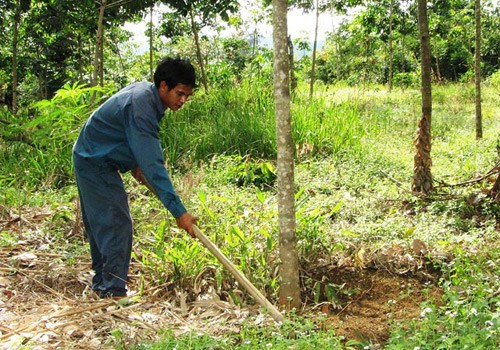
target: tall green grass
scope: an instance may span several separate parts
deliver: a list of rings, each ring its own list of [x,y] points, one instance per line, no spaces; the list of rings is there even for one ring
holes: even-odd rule
[[[165,145],[167,157],[170,162],[175,164],[179,161],[194,161],[206,159],[216,154],[233,154],[244,155],[248,154],[258,157],[275,157],[275,129],[273,112],[274,108],[270,87],[247,81],[238,86],[228,86],[218,90],[213,90],[208,93],[200,92],[181,110],[175,113],[168,113],[164,119],[161,136]]]
[[[242,155],[250,155],[256,158],[276,159],[276,125],[272,87],[272,83],[256,80],[252,81],[246,80],[236,86],[227,86],[207,93],[201,92],[181,110],[175,113],[168,113],[164,121],[162,136],[168,160],[172,163],[191,163],[198,160],[206,160],[215,154]],[[297,148],[297,155],[334,155],[359,150],[365,126],[362,125],[360,111],[356,104],[349,101],[333,103],[326,97],[310,100],[306,97],[297,96],[292,100],[291,111],[293,138]]]

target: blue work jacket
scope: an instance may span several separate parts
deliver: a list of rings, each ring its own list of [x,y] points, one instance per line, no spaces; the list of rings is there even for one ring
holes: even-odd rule
[[[85,159],[98,166],[124,172],[134,169],[139,166],[146,179],[153,188],[163,204],[172,214],[176,219],[187,211],[175,191],[164,164],[164,159],[159,136],[159,124],[165,112],[165,108],[162,103],[157,89],[153,83],[142,82],[129,85],[111,97],[96,110],[85,123],[73,148],[74,155]]]

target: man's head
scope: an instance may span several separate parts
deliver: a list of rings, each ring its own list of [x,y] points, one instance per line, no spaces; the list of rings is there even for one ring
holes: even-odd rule
[[[196,88],[196,77],[194,68],[189,61],[177,58],[175,59],[168,57],[162,60],[158,65],[154,74],[154,82],[156,87],[159,88],[162,81],[165,81],[166,85],[171,89],[175,87],[178,84],[182,84]]]
[[[159,92],[161,100],[164,106],[165,107],[175,111],[182,107],[182,106],[192,94],[193,90],[196,86],[196,78],[194,68],[190,62],[180,59],[164,58],[158,65],[154,75],[154,82]]]

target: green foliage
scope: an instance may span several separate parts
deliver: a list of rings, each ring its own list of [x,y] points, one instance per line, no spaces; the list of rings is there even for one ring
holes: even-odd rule
[[[500,89],[500,70],[497,70],[496,72],[489,77],[488,81],[491,86],[496,88],[499,89]]]
[[[271,96],[271,87],[257,81],[253,82],[244,81],[241,86],[227,86],[219,90],[215,90],[209,94],[200,93],[196,96],[181,110],[175,113],[169,114],[164,119],[164,125],[162,139],[167,149],[167,159],[171,162],[188,161],[205,160],[215,154],[227,153],[244,155],[249,154],[256,157],[269,157],[275,155],[275,141],[273,107]]]
[[[416,88],[419,82],[419,79],[415,73],[398,73],[393,75],[393,85],[401,88],[404,89],[412,88]]]
[[[409,191],[412,172],[412,140],[420,113],[419,94],[416,90],[387,92],[378,86],[366,91],[340,85],[321,88],[315,102],[298,95],[293,99],[294,136],[298,145],[295,171],[297,239],[301,262],[329,261],[340,256],[346,261],[355,258],[360,246],[372,251],[394,245],[407,249],[414,239],[420,239],[447,264],[432,261],[443,273],[442,285],[446,292],[444,301],[422,305],[425,317],[406,327],[395,324],[388,344],[395,349],[413,348],[424,342],[445,348],[448,344],[490,347],[495,331],[497,296],[489,297],[499,288],[495,278],[498,274],[497,223],[499,219],[499,206],[482,194],[492,185],[485,181],[466,187],[438,187],[439,193],[427,199],[414,198]],[[178,156],[172,166],[172,177],[186,206],[200,217],[200,227],[233,263],[272,301],[276,301],[280,285],[276,193],[252,185],[238,186],[227,178],[240,172],[252,179],[267,180],[268,173],[254,174],[273,161],[263,157],[232,153],[238,143],[259,133],[250,127],[265,129],[272,126],[259,119],[272,119],[271,93],[260,85],[242,82],[242,86],[194,97],[186,114],[167,114],[164,130],[175,139],[178,125],[182,136],[193,142],[182,147],[212,142],[217,153],[217,141],[230,149],[226,154],[212,154],[197,167]],[[90,109],[74,113],[76,105],[89,103],[88,96],[77,86],[64,89],[54,104],[44,102],[35,116],[46,119],[32,130],[44,129],[33,139],[40,143],[48,136],[56,139],[37,148],[21,143],[2,141],[0,154],[4,167],[0,181],[1,214],[13,212],[22,214],[26,207],[51,208],[53,218],[38,224],[37,230],[19,232],[2,228],[0,245],[11,245],[20,240],[34,241],[41,236],[51,237],[42,249],[77,256],[86,248],[79,236],[76,242],[66,238],[74,220],[76,188],[71,186],[53,191],[48,160],[52,154],[64,154],[62,143],[71,143],[69,134],[46,127],[47,123],[60,123],[53,118],[77,119],[58,126],[70,134],[86,118]],[[139,290],[161,285],[165,293],[183,292],[188,303],[201,298],[210,288],[224,300],[243,306],[254,302],[204,247],[175,228],[174,220],[163,210],[158,200],[143,195],[127,173],[125,179],[130,196],[135,226],[133,267],[140,266]],[[478,143],[474,138],[473,105],[463,84],[436,87],[433,120],[433,174],[437,182],[455,183],[477,178],[497,162],[498,118],[484,118],[485,138]],[[352,341],[348,345],[333,332],[319,327],[320,322],[309,315],[299,320],[293,316],[280,328],[245,325],[239,334],[212,335],[191,333],[181,336],[167,334],[162,345],[141,345],[145,348],[198,348],[208,347],[249,348],[270,345],[275,348],[323,346],[362,348],[368,344]],[[359,291],[331,281],[305,276],[302,286],[312,302],[324,302],[337,306]],[[18,184],[34,174],[33,182],[47,184],[42,191],[23,191]],[[460,253],[452,265],[444,258],[456,246],[478,257]],[[240,113],[238,123],[218,120],[218,129],[209,121],[220,115],[230,119],[232,113]],[[497,115],[498,105],[487,97],[485,107],[491,115]],[[111,331],[118,347],[125,335],[118,331]],[[490,86],[484,86],[485,97],[496,92]],[[307,94],[307,88],[300,84],[296,94]],[[182,166],[194,173],[185,174],[176,170]],[[14,164],[10,154],[22,155]],[[37,149],[37,158],[33,158],[29,149]],[[14,121],[6,112],[3,118]],[[487,256],[475,254],[484,250]]]
[[[66,84],[62,89],[58,90],[52,100],[42,100],[33,104],[30,110],[26,111],[15,120],[5,126],[1,133],[12,140],[20,140],[17,142],[13,142],[2,152],[1,156],[10,160],[4,162],[0,178],[6,180],[11,179],[20,185],[36,186],[40,185],[57,186],[64,186],[72,176],[71,150],[82,124],[87,119],[94,106],[91,102],[92,96],[99,93],[103,99],[112,92],[108,89],[98,88],[90,88],[77,84],[72,85]],[[12,178],[12,174],[16,173],[19,166],[26,171]]]
[[[420,320],[412,322],[408,325],[395,325],[393,332],[386,348],[391,350],[400,349],[407,349],[409,345],[422,350],[429,349],[492,349],[498,346],[500,338],[499,310],[500,300],[498,293],[500,286],[498,275],[500,271],[498,262],[500,258],[500,250],[496,247],[483,252],[474,253],[458,250],[456,258],[448,264],[442,266],[444,274],[441,282],[444,292],[443,303],[437,305],[430,301],[423,304]]]
[[[149,241],[141,247],[138,252],[133,254],[135,259],[139,261],[149,276],[156,283],[160,285],[169,281],[176,284],[180,288],[186,288],[193,283],[193,276],[196,277],[206,268],[211,264],[210,259],[207,259],[201,247],[196,241],[188,239],[182,234],[172,236],[169,232],[173,229],[169,221],[162,220],[156,228],[152,227],[148,228],[150,231],[148,235],[154,238],[151,246]]]
[[[234,183],[239,186],[246,186],[251,184],[263,189],[268,188],[273,188],[277,177],[275,169],[271,163],[264,161],[253,161],[248,155],[243,157],[232,157],[234,165],[227,168],[227,176],[230,182]]]
[[[240,332],[229,335],[223,338],[192,332],[176,337],[172,331],[168,330],[163,336],[161,341],[155,344],[142,344],[135,348],[137,350],[160,350],[175,349],[180,350],[203,349],[249,349],[266,348],[283,350],[292,348],[295,349],[308,349],[313,348],[339,350],[357,350],[363,343],[353,340],[345,342],[337,336],[333,330],[319,328],[316,322],[303,318],[291,315],[289,319],[285,320],[284,324],[280,326],[260,326],[256,325],[251,322],[245,322]]]

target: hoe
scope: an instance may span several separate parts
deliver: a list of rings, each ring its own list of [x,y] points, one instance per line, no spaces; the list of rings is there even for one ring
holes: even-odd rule
[[[236,279],[250,294],[259,304],[267,309],[271,314],[275,321],[279,322],[283,320],[283,316],[265,296],[242,274],[228,259],[218,248],[218,247],[212,242],[201,232],[197,226],[193,226],[193,230],[195,235],[202,243]]]

